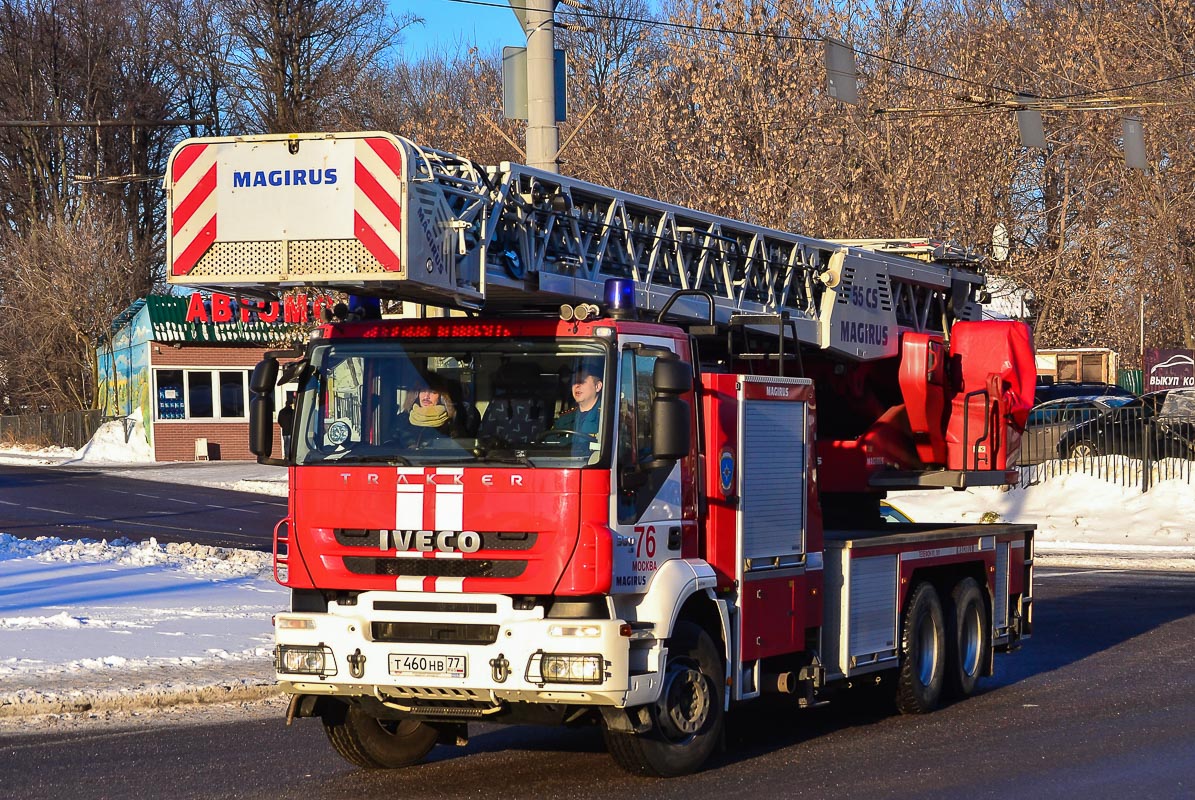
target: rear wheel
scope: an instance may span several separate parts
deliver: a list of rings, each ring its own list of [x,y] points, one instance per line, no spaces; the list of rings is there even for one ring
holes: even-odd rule
[[[709,634],[695,624],[681,621],[668,643],[669,649],[660,699],[650,709],[653,724],[652,731],[641,734],[604,730],[607,747],[618,765],[630,773],[662,777],[672,777],[694,772],[704,764],[720,740],[724,726],[723,700],[724,670],[720,654]]]
[[[956,584],[951,593],[951,600],[947,613],[947,675],[946,692],[952,698],[965,698],[974,693],[986,662],[990,643],[987,608],[979,584],[972,578],[965,578]]]
[[[433,726],[413,720],[380,720],[366,713],[357,704],[336,704],[342,708],[330,709],[322,719],[328,739],[336,751],[349,762],[366,769],[396,769],[414,764],[422,760],[437,742],[439,732]]]
[[[940,702],[945,680],[946,638],[942,606],[933,585],[922,581],[914,588],[902,621],[902,646],[896,693],[896,704],[899,711],[905,714],[927,713],[937,708]]]

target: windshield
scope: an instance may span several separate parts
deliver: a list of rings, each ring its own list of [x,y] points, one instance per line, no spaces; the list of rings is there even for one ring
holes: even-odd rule
[[[529,467],[581,467],[600,463],[605,452],[609,415],[604,389],[608,360],[606,346],[599,341],[512,340],[441,343],[436,341],[390,339],[384,342],[330,341],[313,347],[309,370],[301,388],[300,417],[295,430],[294,455],[297,464],[373,463],[417,466],[443,464],[511,464]]]

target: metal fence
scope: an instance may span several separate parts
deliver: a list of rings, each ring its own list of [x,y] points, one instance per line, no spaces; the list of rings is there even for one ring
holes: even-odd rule
[[[60,447],[81,448],[89,441],[101,425],[109,419],[101,410],[90,410],[59,413],[47,413],[0,416],[0,444],[9,445],[17,444],[38,447],[56,446]]]
[[[1047,425],[1028,429],[1023,439],[1020,458],[1021,486],[1028,486],[1059,475],[1086,474],[1123,486],[1140,487],[1144,493],[1157,481],[1181,479],[1190,484],[1195,467],[1195,415],[1151,415],[1147,409],[1137,406],[1117,409],[1093,416],[1076,424]]]

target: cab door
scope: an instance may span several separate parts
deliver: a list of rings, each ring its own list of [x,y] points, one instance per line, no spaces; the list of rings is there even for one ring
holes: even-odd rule
[[[656,464],[651,461],[652,433],[653,372],[658,359],[676,357],[676,342],[662,337],[621,338],[619,344],[617,416],[615,423],[617,445],[614,460],[614,489],[612,501],[613,527],[616,531],[612,593],[633,593],[645,591],[652,577],[665,560],[680,557],[685,523],[682,484],[683,460]],[[695,519],[686,524],[695,525]]]

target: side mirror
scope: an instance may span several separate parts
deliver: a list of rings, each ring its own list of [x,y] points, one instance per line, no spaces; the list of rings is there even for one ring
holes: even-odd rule
[[[276,385],[279,365],[277,359],[267,356],[253,370],[250,380],[249,435],[249,449],[257,458],[259,463],[282,464],[285,460],[271,458],[273,441],[274,405],[274,389]]]
[[[693,386],[693,374],[691,366],[687,363],[675,358],[661,358],[656,360],[653,370],[653,385],[657,394],[678,395],[683,394],[691,390]]]
[[[652,404],[652,456],[655,461],[676,460],[686,457],[691,452],[691,412],[689,406],[679,397],[693,389],[693,373],[690,365],[677,359],[660,359],[656,360],[653,372],[653,383],[656,394]]]

